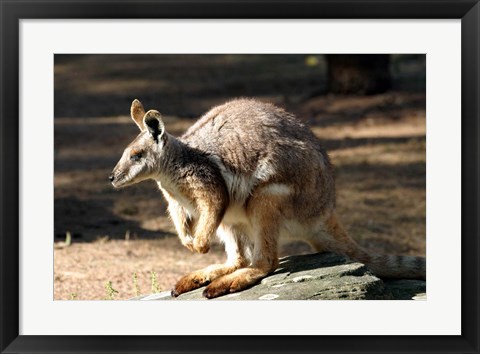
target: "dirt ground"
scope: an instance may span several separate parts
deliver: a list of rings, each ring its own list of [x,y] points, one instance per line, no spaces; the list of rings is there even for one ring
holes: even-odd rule
[[[350,235],[366,248],[374,252],[415,255],[425,255],[426,140],[424,76],[425,70],[424,61],[417,58],[397,57],[392,64],[394,90],[385,94],[361,97],[324,95],[325,67],[321,57],[293,56],[200,56],[96,55],[88,56],[56,55],[55,61],[55,175],[54,296],[56,300],[66,299],[93,300],[106,298],[105,282],[110,282],[115,290],[114,299],[125,299],[152,292],[152,272],[156,273],[156,289],[168,290],[180,276],[188,272],[226,259],[222,247],[218,244],[206,255],[193,254],[182,247],[165,212],[166,204],[152,181],[115,191],[106,179],[125,147],[137,134],[137,128],[129,116],[130,101],[137,97],[149,109],[157,109],[165,115],[166,128],[172,135],[179,135],[213,105],[238,96],[251,96],[278,104],[293,112],[310,126],[326,147],[336,168],[338,214]],[[311,252],[307,245],[299,243],[282,245],[281,255]],[[71,245],[63,244],[68,231],[73,236]]]

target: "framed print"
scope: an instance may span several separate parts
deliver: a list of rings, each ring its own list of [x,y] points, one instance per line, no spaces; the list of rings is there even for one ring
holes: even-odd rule
[[[478,353],[478,215],[479,24],[480,6],[477,1],[285,1],[53,1],[2,1],[1,78],[1,314],[0,349],[1,353],[72,352],[350,353],[363,352],[421,353],[426,352]],[[277,235],[304,235],[305,244],[277,247]],[[229,260],[218,245],[208,243],[218,226]],[[327,233],[326,239],[311,238],[309,229]],[[178,183],[169,174],[181,174],[190,187]],[[330,158],[335,166],[336,202],[333,173]],[[335,207],[346,232],[333,212]],[[322,223],[312,222],[314,213]],[[189,253],[183,246],[201,254]]]

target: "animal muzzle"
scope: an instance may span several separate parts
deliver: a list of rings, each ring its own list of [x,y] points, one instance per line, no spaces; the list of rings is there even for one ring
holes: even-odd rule
[[[125,176],[123,173],[119,173],[118,171],[113,170],[111,174],[110,174],[108,178],[109,180],[115,188],[116,188],[121,186]]]

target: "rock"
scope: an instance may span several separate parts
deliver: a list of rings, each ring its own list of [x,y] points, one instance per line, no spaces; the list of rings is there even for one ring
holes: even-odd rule
[[[411,299],[418,300],[426,300],[426,282],[421,280],[385,280],[385,286],[386,290],[390,292],[394,299],[401,300],[407,300]]]
[[[424,281],[412,280],[395,280],[383,281],[372,274],[365,265],[358,262],[348,261],[345,257],[330,253],[315,254],[295,256],[290,256],[280,259],[280,264],[276,271],[256,285],[241,292],[226,295],[213,300],[338,300],[342,299],[349,300],[414,299],[426,299],[426,286]],[[161,293],[137,297],[131,300],[173,300],[169,291]],[[203,287],[191,292],[180,295],[176,300],[207,300],[202,297]]]

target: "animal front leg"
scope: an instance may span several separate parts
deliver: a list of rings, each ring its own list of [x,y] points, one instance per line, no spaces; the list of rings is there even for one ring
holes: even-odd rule
[[[218,223],[216,223],[211,219],[212,215],[204,214],[200,216],[200,217],[196,226],[193,241],[193,248],[196,252],[204,254],[208,252],[210,248],[210,243],[214,236],[216,232],[216,228],[218,227]]]
[[[194,230],[193,249],[199,253],[207,253],[209,250],[211,241],[215,238],[217,230],[223,217],[225,208],[221,205],[216,205],[208,201],[200,201],[198,204],[198,208],[201,214],[195,224]]]
[[[192,252],[194,252],[193,241],[193,234],[192,230],[194,227],[194,221],[188,216],[187,212],[184,207],[183,207],[165,191],[163,189],[162,191],[165,197],[168,202],[168,212],[177,232],[179,238],[183,246],[184,246]]]

